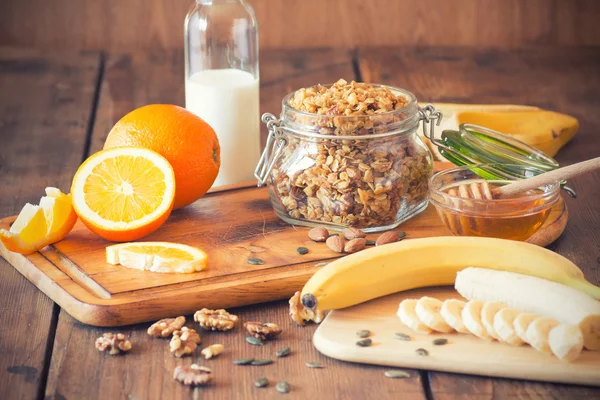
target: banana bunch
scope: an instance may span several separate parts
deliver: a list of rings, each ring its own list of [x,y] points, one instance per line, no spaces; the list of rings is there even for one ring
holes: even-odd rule
[[[584,339],[579,327],[575,325],[563,324],[552,318],[544,317],[511,308],[500,302],[473,300],[466,302],[455,299],[450,299],[443,301],[429,297],[423,297],[419,299],[405,299],[400,303],[397,315],[402,323],[418,333],[428,334],[432,332],[450,333],[457,332],[470,334],[485,340],[497,340],[504,343],[517,346],[526,343],[530,345],[540,352],[552,353],[558,358],[565,361],[571,361],[580,356],[584,343]]]

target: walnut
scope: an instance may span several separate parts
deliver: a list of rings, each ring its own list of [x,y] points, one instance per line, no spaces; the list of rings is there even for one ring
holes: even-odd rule
[[[304,326],[306,321],[312,321],[316,323],[320,323],[323,319],[324,315],[322,311],[318,310],[314,311],[306,309],[301,302],[300,295],[301,297],[301,292],[297,291],[292,297],[289,301],[290,309],[289,313],[292,319],[299,325]]]
[[[175,357],[181,357],[187,354],[194,352],[198,345],[202,341],[200,335],[194,330],[186,327],[182,327],[181,330],[173,331],[173,336],[170,342],[170,352],[174,353]]]
[[[204,308],[194,313],[194,320],[199,323],[200,327],[206,330],[228,331],[232,329],[238,320],[237,316],[230,314],[225,309],[213,310]]]
[[[209,368],[195,364],[191,364],[190,366],[178,366],[175,368],[173,378],[177,381],[185,385],[204,385],[209,383],[213,378],[212,372]]]
[[[254,322],[251,321],[244,323],[244,326],[250,335],[262,340],[266,340],[271,339],[281,334],[282,330],[278,325],[274,323],[270,323]]]
[[[130,341],[125,339],[124,334],[120,333],[105,333],[100,337],[96,339],[95,346],[99,351],[103,351],[109,350],[109,355],[114,355],[119,354],[123,352],[128,352],[132,346]]]
[[[185,316],[180,316],[176,318],[170,318],[162,319],[151,325],[148,329],[147,334],[155,337],[161,337],[165,338],[170,336],[173,332],[182,328],[185,323]]]
[[[223,352],[224,346],[221,344],[214,344],[204,348],[201,352],[201,354],[206,358],[204,359],[209,359],[218,355]]]

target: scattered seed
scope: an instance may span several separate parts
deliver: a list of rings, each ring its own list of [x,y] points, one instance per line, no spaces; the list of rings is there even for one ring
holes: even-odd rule
[[[263,346],[265,342],[260,339],[253,336],[247,336],[245,339],[247,342],[253,345],[259,346]]]
[[[233,363],[237,365],[248,365],[252,363],[253,360],[254,362],[254,358],[242,358],[240,359],[235,359]]]
[[[427,356],[429,355],[428,351],[422,348],[420,348],[416,350],[416,354],[420,355],[421,356]]]
[[[356,334],[359,338],[366,338],[370,336],[371,332],[368,330],[359,330],[361,331],[357,331]]]
[[[303,255],[308,253],[309,252],[308,248],[304,247],[298,247],[296,250],[298,254]]]
[[[372,342],[373,341],[369,338],[365,339],[363,339],[356,342],[356,346],[357,345],[361,347],[366,347],[371,346]]]
[[[399,233],[398,231],[398,236],[400,239],[404,239],[402,238],[406,237],[406,232],[402,231],[401,231]]]
[[[324,368],[324,365],[320,363],[314,362],[307,362],[305,365],[309,368]]]
[[[332,233],[334,234],[330,234],[329,237],[335,236],[339,236],[339,233]]]
[[[284,381],[277,383],[277,385],[275,387],[276,390],[281,393],[289,393],[291,389],[290,385],[285,381]]]
[[[408,378],[412,375],[406,371],[402,370],[389,370],[385,372],[384,375],[389,378]]]
[[[291,351],[290,347],[284,347],[276,352],[276,356],[279,357],[279,358],[288,356],[291,352]]]
[[[434,345],[444,345],[448,343],[448,340],[444,338],[439,338],[432,341],[433,346]]]
[[[273,360],[271,359],[259,359],[251,362],[251,365],[259,366],[268,365],[273,363]]]
[[[394,337],[397,339],[405,341],[410,341],[411,339],[411,337],[405,333],[397,332],[398,333],[394,333]]]
[[[377,243],[373,240],[366,240],[366,245],[369,246],[373,246]]]
[[[264,263],[263,259],[251,257],[249,258],[248,259],[248,263],[254,265],[263,265]]]
[[[315,267],[322,267],[327,265],[328,263],[326,262],[323,262],[315,264]]]
[[[261,377],[254,382],[254,385],[258,388],[262,388],[268,386],[269,382],[267,378],[265,377]]]

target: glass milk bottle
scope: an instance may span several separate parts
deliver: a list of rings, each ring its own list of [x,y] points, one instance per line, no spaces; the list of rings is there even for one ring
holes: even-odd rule
[[[258,51],[258,27],[253,8],[244,0],[196,0],[186,18],[184,27],[185,49],[185,92],[186,108],[206,121],[215,131],[219,140],[221,151],[221,158],[220,170],[214,186],[234,184],[254,180],[254,170],[260,156],[259,74]]]

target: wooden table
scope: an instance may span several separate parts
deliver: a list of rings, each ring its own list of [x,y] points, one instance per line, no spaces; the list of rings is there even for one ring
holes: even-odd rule
[[[296,327],[287,316],[287,301],[283,301],[232,310],[244,320],[274,321],[285,329],[279,342],[261,349],[267,357],[280,347],[291,346],[293,354],[275,365],[264,367],[232,367],[232,359],[246,355],[248,346],[240,344],[241,334],[204,334],[204,344],[223,342],[227,352],[212,362],[217,382],[209,388],[189,389],[171,379],[175,365],[192,362],[171,357],[166,342],[150,338],[146,333],[148,323],[120,329],[131,338],[134,348],[126,357],[111,357],[97,352],[93,340],[108,330],[86,326],[71,318],[1,258],[0,263],[0,398],[109,399],[217,398],[222,399],[279,398],[272,385],[267,389],[254,389],[253,380],[266,375],[272,382],[285,379],[293,386],[288,398],[337,399],[353,398],[440,399],[494,399],[512,397],[569,399],[600,398],[600,389],[450,374],[415,370],[408,380],[391,380],[383,377],[384,368],[340,362],[318,354],[310,342],[316,326]],[[62,54],[0,47],[0,217],[16,214],[26,202],[38,202],[45,186],[56,186],[68,192],[74,171],[88,155],[100,149],[110,128],[122,115],[139,106],[157,102],[183,104],[183,51],[137,54],[66,53]],[[261,111],[279,113],[282,96],[297,87],[332,82],[341,77],[397,85],[413,91],[422,101],[530,104],[575,115],[581,122],[580,134],[559,153],[558,160],[565,165],[600,155],[600,113],[600,50],[592,48],[497,50],[457,48],[377,48],[353,50],[272,51],[261,54]],[[600,172],[570,182],[579,195],[577,199],[566,198],[571,215],[565,233],[551,248],[576,262],[592,282],[600,284]],[[328,366],[320,371],[304,367],[306,361],[320,361]]]

